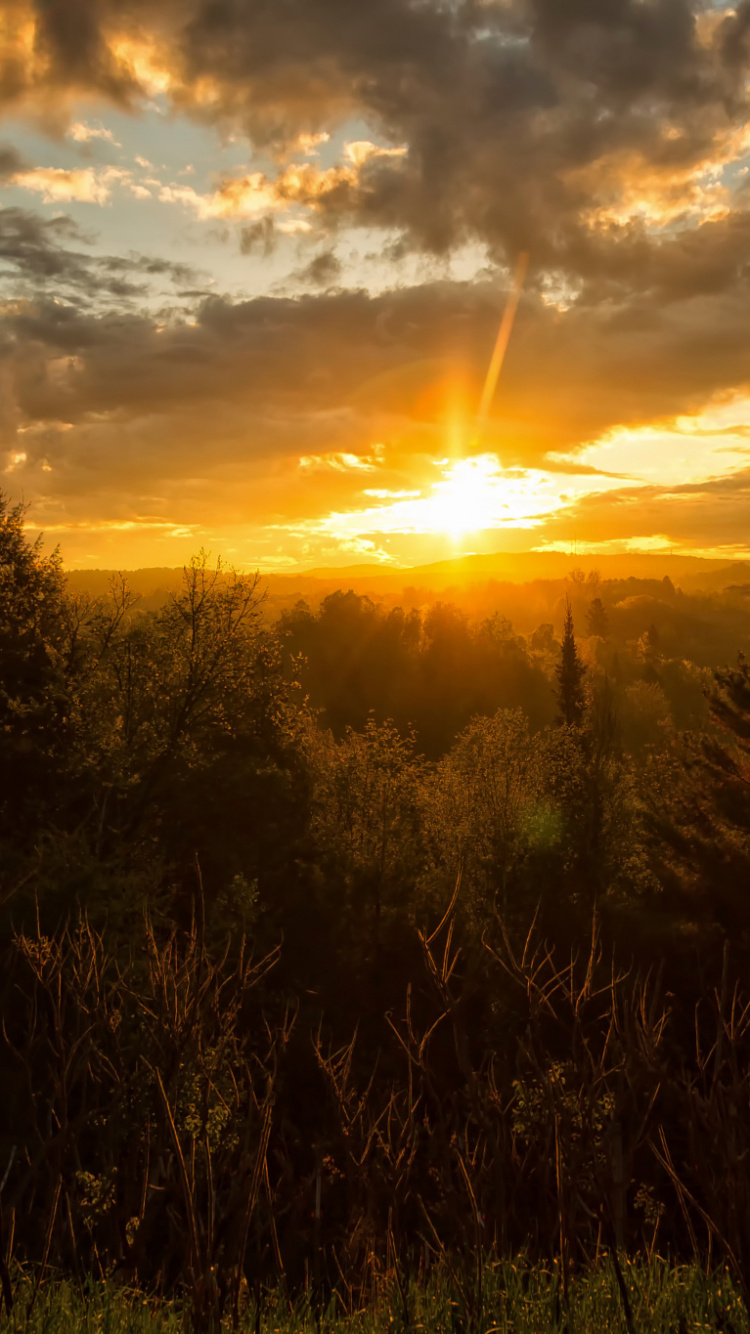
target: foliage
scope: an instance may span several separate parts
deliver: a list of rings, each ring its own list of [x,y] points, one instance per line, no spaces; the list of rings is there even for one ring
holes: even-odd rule
[[[421,797],[427,767],[416,751],[414,734],[401,735],[390,720],[379,725],[371,714],[361,734],[348,729],[341,742],[310,731],[306,744],[311,776],[311,810],[310,833],[317,859],[325,876],[328,910],[337,902],[336,923],[340,968],[366,969],[375,977],[382,966],[382,949],[386,936],[402,932],[413,911],[408,899],[422,863]]]
[[[498,708],[523,707],[535,728],[553,720],[552,701],[545,670],[507,620],[495,614],[473,623],[449,604],[437,603],[420,611],[397,608],[387,612],[351,591],[326,596],[316,616],[305,603],[282,615],[280,624],[291,669],[300,653],[304,660],[301,676],[314,706],[321,708],[321,720],[340,739],[348,727],[361,732],[372,710],[379,722],[390,718],[402,733],[413,727],[420,750],[432,760],[447,752],[456,736],[476,714],[494,714]]]
[[[527,868],[536,851],[553,847],[560,837],[560,813],[544,799],[538,740],[531,737],[528,722],[520,710],[500,711],[491,718],[477,718],[459,737],[449,755],[439,762],[426,807],[425,822],[431,853],[431,874],[439,873],[449,900],[459,869],[462,875],[461,907],[482,928],[498,909],[505,918],[517,915],[529,891]]]
[[[387,611],[348,592],[326,598],[318,614],[298,605],[276,630],[263,622],[261,585],[198,556],[163,605],[145,611],[121,581],[100,601],[68,596],[58,560],[24,538],[21,511],[2,504],[4,599],[0,608],[0,797],[2,1037],[0,1044],[0,1283],[5,1295],[28,1280],[29,1319],[45,1309],[46,1274],[71,1277],[84,1294],[93,1275],[181,1301],[198,1329],[241,1323],[269,1290],[306,1303],[300,1315],[388,1310],[395,1323],[477,1331],[513,1320],[546,1310],[572,1328],[588,1264],[612,1257],[607,1284],[627,1325],[663,1309],[631,1279],[627,1255],[725,1261],[747,1307],[750,1006],[744,997],[748,958],[750,678],[746,661],[716,672],[702,718],[694,703],[706,670],[667,653],[678,594],[606,596],[612,635],[591,637],[580,656],[569,602],[560,655],[548,620],[526,641],[495,608],[472,619],[447,603]],[[601,585],[576,576],[568,584],[577,612]],[[643,617],[658,624],[658,641],[638,645]],[[515,1287],[508,1261],[524,1250],[524,1276]],[[591,1296],[601,1324],[617,1317]],[[551,726],[555,678],[562,718]]]
[[[24,819],[8,830],[9,897],[30,881],[51,887],[44,897],[58,911],[75,896],[100,914],[108,909],[106,883],[127,878],[152,882],[159,859],[168,858],[184,882],[199,844],[206,870],[222,880],[225,896],[238,876],[257,879],[259,843],[287,820],[301,793],[291,754],[303,705],[295,683],[285,677],[278,640],[259,623],[263,594],[257,578],[228,573],[202,553],[185,569],[182,588],[157,612],[141,613],[124,580],[114,584],[110,597],[91,603],[67,603],[58,584],[59,568],[53,561],[51,572],[37,548],[27,548],[30,562],[39,568],[37,583],[55,613],[55,644],[45,651],[49,678],[35,708],[46,710],[33,749],[35,784],[10,786],[5,803],[8,816],[22,797]],[[236,828],[230,809],[239,787],[248,801],[265,803],[264,830],[248,828],[243,838],[221,839],[221,825],[228,820]],[[30,711],[16,700],[12,708],[17,723],[8,741],[16,750],[29,748],[17,722]],[[33,673],[36,649],[24,638],[26,679]],[[23,840],[23,824],[30,826],[28,843]],[[54,697],[54,719],[48,715]]]
[[[654,756],[648,793],[655,860],[661,876],[687,916],[702,923],[719,941],[730,932],[735,939],[750,939],[747,886],[750,867],[750,669],[742,654],[735,668],[716,669],[706,695],[714,729],[678,736],[670,753]]]
[[[66,609],[60,553],[43,556],[40,539],[31,545],[26,539],[23,527],[24,508],[20,505],[12,506],[0,490],[0,838],[6,829],[19,833],[19,826],[29,824],[29,804],[50,801],[60,774],[56,763],[59,747],[59,734],[65,722],[64,678],[65,674]]]
[[[5,1133],[13,1127],[15,1150],[28,1170],[12,1182],[11,1209],[27,1218],[22,1243],[27,1253],[90,1272],[117,1264],[139,1282],[170,1286],[180,1274],[207,1318],[222,1303],[238,1301],[237,1277],[262,1180],[279,1050],[288,1041],[288,1020],[276,1031],[252,1016],[253,993],[276,958],[276,952],[255,962],[243,941],[234,959],[211,957],[206,948],[203,907],[189,934],[158,939],[148,919],[129,956],[115,960],[85,919],[54,936],[20,935],[13,941],[12,988],[14,1021],[4,1036],[12,1071]],[[68,1221],[51,1250],[43,1229],[52,1227],[58,1213]],[[30,1080],[36,1094],[28,1107],[18,1072]]]

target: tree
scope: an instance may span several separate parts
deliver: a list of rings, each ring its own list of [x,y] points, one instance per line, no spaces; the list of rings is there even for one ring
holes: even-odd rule
[[[130,840],[149,821],[188,779],[204,784],[218,762],[239,746],[266,753],[279,725],[290,686],[282,684],[282,666],[270,637],[260,627],[260,610],[265,596],[257,578],[223,570],[220,560],[213,569],[202,551],[184,570],[182,587],[157,613],[131,616],[127,590],[100,604],[89,620],[84,671],[79,671],[72,716],[75,733],[77,775],[89,798],[88,824]]]
[[[182,587],[157,612],[142,612],[124,580],[115,580],[109,597],[89,601],[68,596],[58,556],[46,557],[23,537],[21,509],[0,508],[0,705],[0,859],[3,891],[9,899],[24,885],[41,900],[48,924],[66,913],[73,897],[102,913],[120,901],[119,881],[129,903],[148,884],[192,885],[197,853],[207,882],[218,894],[242,877],[272,897],[267,881],[287,869],[296,832],[305,829],[305,780],[301,756],[296,758],[296,728],[300,705],[297,684],[285,675],[278,636],[260,622],[264,593],[257,578],[211,567],[203,552],[184,570]]]
[[[597,597],[590,603],[587,615],[587,628],[589,636],[596,636],[603,639],[606,638],[609,632],[609,620],[601,598]]]
[[[659,658],[660,654],[660,636],[658,630],[653,621],[638,641],[638,655],[647,666],[652,668]]]
[[[534,631],[531,636],[530,645],[532,651],[542,653],[550,653],[554,652],[556,645],[554,634],[554,626],[550,623],[541,623]]]
[[[534,904],[533,871],[539,850],[555,840],[556,828],[555,813],[541,802],[543,776],[539,764],[539,737],[531,734],[528,719],[519,708],[498,710],[493,717],[477,717],[462,731],[448,755],[440,761],[428,789],[424,819],[428,846],[428,871],[421,894],[425,900],[439,896],[435,920],[439,920],[453,891],[460,870],[463,879],[458,915],[471,925],[476,939],[498,909],[507,927],[521,914],[524,919],[529,903]]]
[[[320,919],[326,925],[325,955],[335,957],[341,976],[357,974],[378,987],[387,982],[386,958],[410,949],[408,925],[414,885],[423,861],[422,788],[427,765],[417,751],[413,730],[402,735],[390,719],[380,724],[371,712],[362,733],[349,728],[341,741],[311,726],[306,739],[312,790],[311,834],[315,860],[319,865]],[[309,935],[304,952],[310,952]]]
[[[657,869],[676,909],[704,930],[704,939],[731,937],[739,949],[750,947],[750,906],[747,889],[750,878],[750,664],[740,653],[736,667],[715,669],[706,697],[713,726],[675,736],[669,753],[653,756],[644,793],[648,801]]]
[[[24,505],[12,506],[0,489],[0,831],[5,825],[17,835],[20,821],[36,823],[39,803],[44,801],[55,778],[51,752],[64,717],[64,646],[66,626],[63,577],[59,552],[46,556],[42,554],[41,538],[30,544],[23,531]]]
[[[556,669],[557,688],[556,695],[560,709],[560,722],[568,726],[580,726],[583,720],[586,704],[585,694],[583,682],[587,666],[581,661],[576,645],[572,611],[569,600],[566,599],[566,613],[560,659]]]

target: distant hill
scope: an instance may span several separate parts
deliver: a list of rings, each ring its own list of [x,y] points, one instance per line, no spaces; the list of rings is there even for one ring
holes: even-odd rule
[[[319,568],[305,572],[305,577],[327,582],[338,581],[340,585],[348,580],[371,582],[384,580],[404,584],[475,582],[492,579],[523,584],[535,579],[563,579],[575,568],[587,574],[597,570],[603,579],[637,578],[642,579],[661,579],[667,576],[675,582],[687,579],[709,581],[717,587],[724,587],[722,570],[728,572],[727,582],[740,582],[742,569],[750,578],[750,562],[734,563],[725,560],[666,553],[627,553],[612,555],[573,555],[557,552],[537,552],[533,551],[469,555],[431,564],[396,570],[384,566],[362,565],[339,568]]]
[[[96,597],[108,593],[114,580],[118,579],[121,573],[125,575],[130,586],[143,595],[147,595],[160,590],[175,589],[182,583],[183,567],[155,567],[133,570],[97,569],[66,571],[67,582],[71,591],[75,593],[84,592]]]
[[[719,568],[700,570],[683,578],[682,585],[686,592],[700,589],[702,591],[720,591],[741,588],[750,582],[750,561],[742,561],[729,564],[722,563]],[[706,562],[707,566],[714,563]]]
[[[363,564],[347,567],[314,568],[286,573],[260,572],[272,604],[291,604],[301,597],[316,601],[339,588],[379,596],[390,596],[402,590],[442,595],[449,589],[496,582],[519,584],[540,580],[565,580],[576,569],[588,575],[596,570],[603,580],[661,580],[667,578],[687,592],[713,592],[750,582],[750,563],[665,553],[642,553],[590,556],[569,555],[557,552],[500,552],[492,554],[470,555],[426,565],[395,569],[379,565]],[[161,600],[181,585],[182,568],[154,567],[125,572],[131,587],[148,603]],[[68,572],[69,588],[95,596],[107,593],[116,571],[93,569]]]

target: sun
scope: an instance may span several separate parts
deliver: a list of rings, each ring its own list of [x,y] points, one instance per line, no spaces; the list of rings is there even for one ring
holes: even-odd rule
[[[424,502],[433,528],[457,539],[473,532],[493,526],[506,507],[501,498],[500,468],[497,459],[490,455],[458,460],[446,466],[442,464],[443,477],[433,484],[431,496]]]
[[[416,492],[396,494],[378,490],[366,493],[381,502],[361,510],[331,512],[323,522],[323,528],[340,538],[351,539],[367,534],[446,534],[458,547],[468,535],[493,529],[514,528],[534,528],[563,504],[553,477],[538,470],[506,470],[493,453],[456,460],[438,459],[434,465],[440,469],[440,478]]]
[[[506,473],[495,454],[483,454],[454,461],[442,460],[438,465],[443,473],[440,479],[432,484],[431,493],[418,502],[424,527],[432,531],[444,532],[457,541],[472,533],[505,526],[533,527],[541,510],[549,510],[552,497],[545,495],[544,477],[532,469],[519,473]]]

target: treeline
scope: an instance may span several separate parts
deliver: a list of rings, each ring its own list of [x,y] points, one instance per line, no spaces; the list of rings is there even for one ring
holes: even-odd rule
[[[215,571],[201,556],[186,569],[182,589],[157,610],[139,615],[124,583],[103,600],[69,596],[59,560],[25,541],[21,510],[0,497],[0,941],[3,1023],[0,1051],[0,1277],[6,1302],[13,1301],[14,1260],[79,1276],[112,1273],[162,1291],[187,1288],[198,1325],[239,1310],[245,1291],[278,1282],[353,1306],[387,1276],[398,1285],[436,1261],[448,1266],[465,1324],[481,1309],[483,1252],[557,1259],[564,1290],[575,1267],[603,1248],[722,1254],[743,1286],[749,1253],[747,1178],[750,1011],[742,997],[748,958],[750,675],[745,661],[712,674],[703,729],[682,733],[671,708],[639,746],[625,744],[621,709],[629,689],[668,691],[670,663],[650,641],[614,668],[605,601],[588,598],[589,633],[577,639],[572,608],[558,642],[545,625],[528,641],[499,621],[472,625],[451,609],[403,615],[344,594],[268,628],[258,581]]]
[[[554,594],[558,624],[543,620],[523,636],[500,611],[475,619],[453,604],[438,603],[419,609],[385,608],[351,590],[327,595],[316,612],[303,602],[281,615],[278,626],[288,673],[300,681],[322,723],[341,739],[347,727],[361,732],[371,712],[379,720],[392,719],[402,732],[413,727],[420,750],[432,760],[446,753],[470,719],[520,707],[534,732],[556,722],[555,674],[560,657],[566,606],[578,628],[578,654],[586,669],[586,695],[591,704],[605,692],[617,723],[617,745],[637,758],[651,748],[662,749],[669,733],[705,725],[708,717],[704,691],[712,676],[685,653],[692,641],[684,626],[696,627],[690,615],[675,619],[671,585],[671,604],[645,595],[621,597],[623,580],[601,586],[599,580],[574,579]],[[746,616],[742,627],[746,635],[750,624]]]

